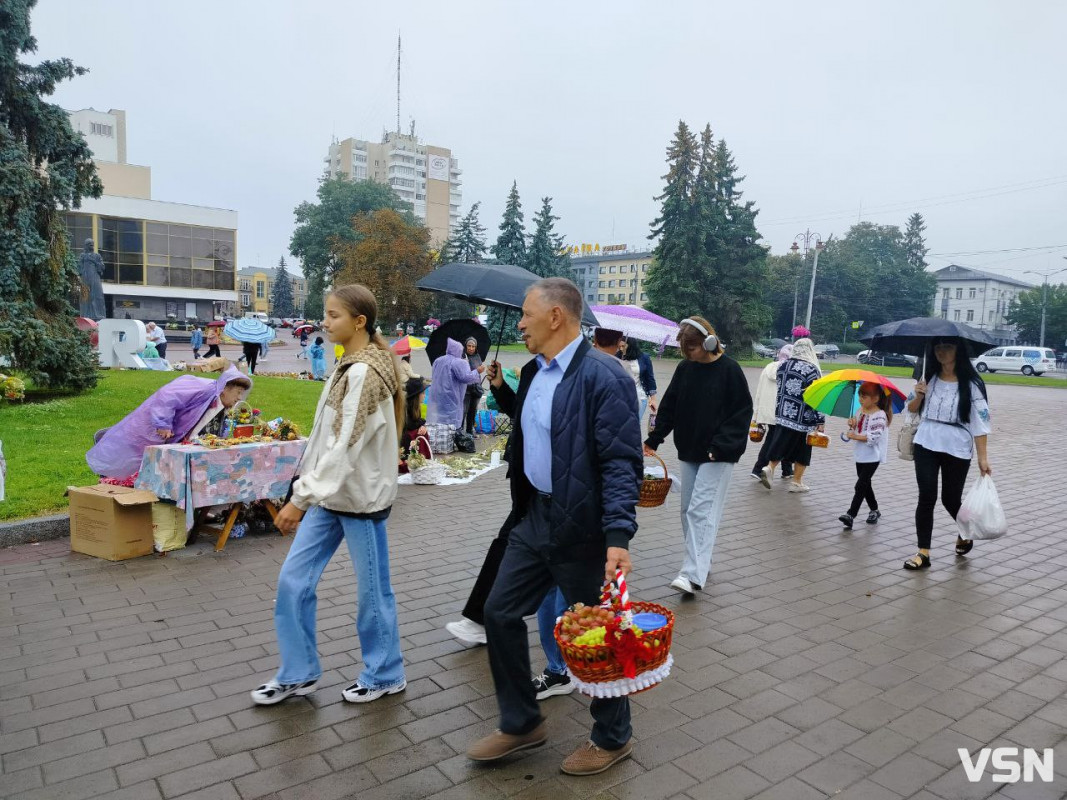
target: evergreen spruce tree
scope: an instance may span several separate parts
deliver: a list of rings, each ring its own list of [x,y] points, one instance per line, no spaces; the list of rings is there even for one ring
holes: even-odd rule
[[[461,219],[453,234],[441,249],[440,263],[478,263],[484,260],[486,251],[485,228],[481,225],[478,214],[481,202],[476,202],[471,207],[467,214]]]
[[[42,386],[83,389],[95,385],[97,362],[87,335],[75,327],[76,312],[69,299],[82,289],[60,209],[78,208],[82,197],[98,197],[103,189],[84,138],[72,130],[67,113],[58,105],[44,101],[59,82],[88,72],[65,58],[32,66],[19,61],[19,55],[36,52],[37,44],[30,31],[30,12],[36,0],[6,0],[0,7],[0,206],[4,219],[0,231],[0,355],[10,361],[12,367]]]
[[[569,256],[564,252],[563,237],[555,232],[554,224],[559,218],[552,213],[551,197],[543,197],[542,206],[534,217],[535,228],[529,243],[526,268],[541,277],[562,277],[573,279]]]
[[[285,259],[280,257],[273,282],[270,299],[272,311],[272,316],[283,318],[293,317],[296,313],[292,288],[291,277],[287,270]]]
[[[698,262],[702,239],[693,206],[695,175],[699,155],[697,141],[684,121],[680,121],[674,137],[667,150],[668,173],[663,177],[666,182],[664,192],[655,199],[661,202],[661,212],[651,225],[650,239],[658,239],[653,252],[654,260],[644,284],[649,297],[647,307],[653,312],[672,319],[680,319],[697,312],[703,291],[699,284]]]
[[[925,257],[929,250],[925,245],[924,231],[927,229],[923,215],[917,212],[909,216],[904,236],[904,245],[908,263],[916,269],[925,270],[928,265]]]
[[[526,267],[527,258],[526,237],[523,224],[524,218],[516,182],[514,181],[506,202],[502,221],[499,227],[500,233],[495,244],[490,249],[497,263]],[[514,310],[505,311],[499,308],[490,306],[488,310],[487,327],[494,342],[499,340],[505,343],[514,339],[520,314]]]

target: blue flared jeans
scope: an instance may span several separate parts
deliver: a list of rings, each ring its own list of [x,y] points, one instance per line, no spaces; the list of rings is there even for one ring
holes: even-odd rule
[[[398,627],[395,596],[390,583],[386,520],[368,520],[341,515],[320,507],[313,507],[304,515],[279,575],[275,619],[281,661],[276,680],[283,684],[301,683],[318,679],[322,673],[316,642],[317,587],[326,566],[344,538],[347,544],[356,574],[358,588],[356,626],[364,664],[359,680],[362,685],[373,689],[396,686],[405,680]]]

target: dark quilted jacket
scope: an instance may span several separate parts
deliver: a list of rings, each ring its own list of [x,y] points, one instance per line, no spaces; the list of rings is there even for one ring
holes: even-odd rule
[[[606,547],[627,547],[637,528],[635,509],[642,478],[643,460],[634,381],[616,359],[594,350],[583,339],[553,396],[552,415],[552,499],[550,509],[552,536],[550,559],[556,563],[605,557]],[[512,527],[524,517],[535,490],[524,473],[523,460],[522,405],[538,367],[535,359],[523,366],[517,393],[505,384],[491,389],[500,408],[514,420],[514,426],[509,443],[509,471],[513,508],[507,524]]]

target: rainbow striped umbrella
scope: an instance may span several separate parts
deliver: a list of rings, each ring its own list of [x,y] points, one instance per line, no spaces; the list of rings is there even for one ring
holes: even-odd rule
[[[874,383],[882,387],[883,391],[891,397],[894,412],[899,412],[905,407],[906,395],[886,377],[868,370],[856,369],[840,369],[832,372],[814,382],[804,391],[803,398],[806,404],[826,415],[849,418],[853,416],[858,406],[858,390],[860,385],[866,382]]]

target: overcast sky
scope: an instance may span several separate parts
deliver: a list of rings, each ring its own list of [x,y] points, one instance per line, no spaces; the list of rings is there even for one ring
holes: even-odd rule
[[[1052,2],[663,2],[451,2],[362,3],[340,0],[187,0],[167,3],[126,0],[41,0],[32,19],[41,57],[69,56],[91,73],[61,86],[54,99],[66,108],[126,109],[129,161],[153,167],[153,198],[238,210],[240,265],[271,264],[287,252],[296,204],[313,198],[331,136],[376,139],[396,124],[396,35],[403,34],[401,127],[413,120],[424,142],[450,147],[463,168],[463,212],[478,200],[492,241],[511,181],[517,180],[529,223],[542,195],[551,195],[567,242],[644,244],[663,182],[664,152],[680,118],[699,130],[707,121],[733,152],[764,237],[779,254],[805,229],[841,236],[858,219],[902,226],[911,211],[924,213],[933,268],[954,262],[1041,282],[1022,271],[1067,268],[1066,48],[1067,4]]]

